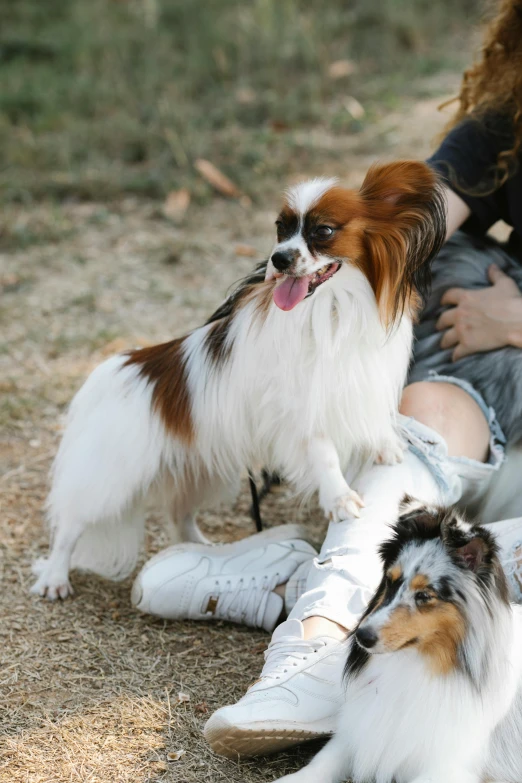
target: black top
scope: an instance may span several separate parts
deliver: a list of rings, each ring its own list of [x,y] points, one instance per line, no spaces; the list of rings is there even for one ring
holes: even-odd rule
[[[481,120],[468,118],[449,132],[439,148],[428,160],[429,165],[442,175],[444,182],[470,207],[472,214],[461,228],[467,232],[482,237],[499,219],[514,227],[508,245],[511,250],[522,256],[522,173],[520,165],[500,188],[495,186],[495,170],[498,156],[501,151],[512,149],[514,136],[509,122],[498,116]]]

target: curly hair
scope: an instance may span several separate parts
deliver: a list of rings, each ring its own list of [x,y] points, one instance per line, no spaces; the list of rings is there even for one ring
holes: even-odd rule
[[[511,147],[500,152],[492,175],[493,181],[488,191],[492,192],[505,183],[517,170],[519,161],[519,152],[522,145],[522,0],[499,0],[495,16],[486,24],[480,59],[464,72],[460,92],[456,99],[459,103],[457,110],[445,129],[445,134],[467,117],[473,117],[480,121],[492,116],[499,116],[508,121]]]

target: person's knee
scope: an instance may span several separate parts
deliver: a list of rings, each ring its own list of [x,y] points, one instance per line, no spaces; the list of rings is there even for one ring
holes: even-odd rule
[[[470,395],[455,384],[439,382],[418,382],[407,386],[404,390],[400,407],[400,412],[432,428],[446,440],[449,456],[464,456],[484,462],[488,458],[490,434],[488,423],[480,407]]]

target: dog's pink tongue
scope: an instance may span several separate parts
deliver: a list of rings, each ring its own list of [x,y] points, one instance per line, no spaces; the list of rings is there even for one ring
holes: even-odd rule
[[[310,276],[305,276],[297,278],[288,276],[274,289],[273,298],[275,303],[281,310],[288,311],[292,309],[307,296]]]

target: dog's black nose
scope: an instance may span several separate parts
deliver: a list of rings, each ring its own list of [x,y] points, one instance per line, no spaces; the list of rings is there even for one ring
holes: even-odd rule
[[[271,260],[274,267],[280,272],[284,272],[290,268],[293,263],[294,259],[293,253],[287,253],[279,251],[272,254]]]
[[[377,643],[378,639],[378,635],[371,627],[367,626],[362,626],[357,629],[355,635],[357,640],[364,648],[371,649]]]

